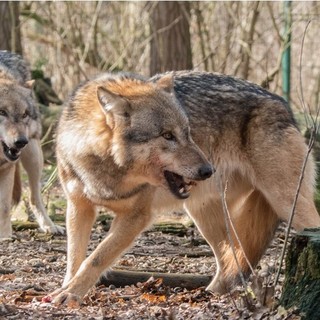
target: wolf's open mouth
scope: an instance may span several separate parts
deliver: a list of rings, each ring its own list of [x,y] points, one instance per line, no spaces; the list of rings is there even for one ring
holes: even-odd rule
[[[183,177],[175,173],[168,171],[164,171],[164,176],[166,179],[168,183],[171,192],[177,197],[181,199],[185,199],[189,197],[192,186],[196,184],[194,181],[186,182]]]
[[[9,161],[16,161],[19,157],[22,151],[16,148],[10,148],[2,141],[3,150],[5,155]]]

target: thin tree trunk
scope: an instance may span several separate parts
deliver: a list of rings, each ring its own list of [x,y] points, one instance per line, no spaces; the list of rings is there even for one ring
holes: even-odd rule
[[[19,2],[1,1],[0,4],[0,49],[5,50],[12,51],[17,53],[22,54],[21,35],[20,31],[19,12],[20,14],[19,6]]]
[[[246,9],[250,20],[247,23],[243,30],[243,35],[241,41],[242,43],[240,51],[241,60],[239,60],[239,64],[235,69],[235,74],[239,75],[242,79],[248,79],[250,70],[250,62],[252,54],[252,49],[254,38],[256,24],[258,20],[259,14],[259,9],[260,1],[254,2],[252,8],[250,3],[246,4],[248,6]],[[252,13],[250,16],[250,11]]]
[[[196,17],[197,25],[197,30],[200,43],[200,48],[203,64],[204,62],[204,69],[205,71],[209,71],[208,64],[207,54],[205,46],[204,33],[203,29],[205,28],[204,23],[204,21],[200,7],[199,2],[195,2],[194,7]]]
[[[150,54],[151,59],[150,64],[150,74],[172,70],[192,69],[192,59],[190,35],[189,25],[190,7],[190,3],[186,2],[158,2],[154,7],[151,14],[151,20],[150,24],[152,35]]]

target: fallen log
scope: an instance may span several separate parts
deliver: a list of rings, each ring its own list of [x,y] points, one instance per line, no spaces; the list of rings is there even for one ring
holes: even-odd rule
[[[127,285],[132,285],[145,282],[152,277],[156,279],[162,278],[164,286],[168,286],[173,288],[178,287],[185,288],[189,290],[194,289],[208,285],[211,280],[211,276],[202,275],[186,274],[154,273],[156,272],[141,272],[122,270],[114,269],[110,269],[106,274],[102,276],[98,284],[108,286],[113,285],[116,287],[123,287]]]
[[[33,230],[38,228],[40,226],[35,222],[27,221],[17,220],[12,222],[12,226],[15,231],[20,231],[32,229]]]
[[[16,271],[13,269],[3,269],[1,266],[0,268],[0,275],[3,275],[12,274]]]
[[[294,307],[298,308],[300,314],[302,319],[313,320],[320,320],[320,228],[316,229],[307,229],[293,237],[291,244],[288,249],[286,260],[285,279],[280,303],[287,309]]]
[[[191,224],[186,226],[185,224],[177,222],[168,222],[162,221],[164,222],[159,222],[154,224],[149,231],[157,231],[161,232],[165,234],[173,234],[181,237],[187,235],[188,231],[189,228]],[[104,231],[109,231],[113,218],[113,217],[107,214],[103,214],[105,215],[100,215],[97,219],[98,223],[102,224]]]

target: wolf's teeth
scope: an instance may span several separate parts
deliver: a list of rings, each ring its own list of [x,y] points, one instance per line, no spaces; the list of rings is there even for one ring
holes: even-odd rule
[[[184,193],[185,189],[183,187],[179,189],[179,193],[182,193],[180,194]]]

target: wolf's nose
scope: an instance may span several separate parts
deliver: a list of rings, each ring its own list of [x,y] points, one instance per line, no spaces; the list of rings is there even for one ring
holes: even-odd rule
[[[16,148],[21,149],[27,145],[28,143],[28,139],[25,137],[19,137],[14,143]]]
[[[200,168],[198,172],[200,178],[204,180],[205,179],[209,178],[213,173],[214,171],[212,166],[210,165],[204,165],[201,167]]]

